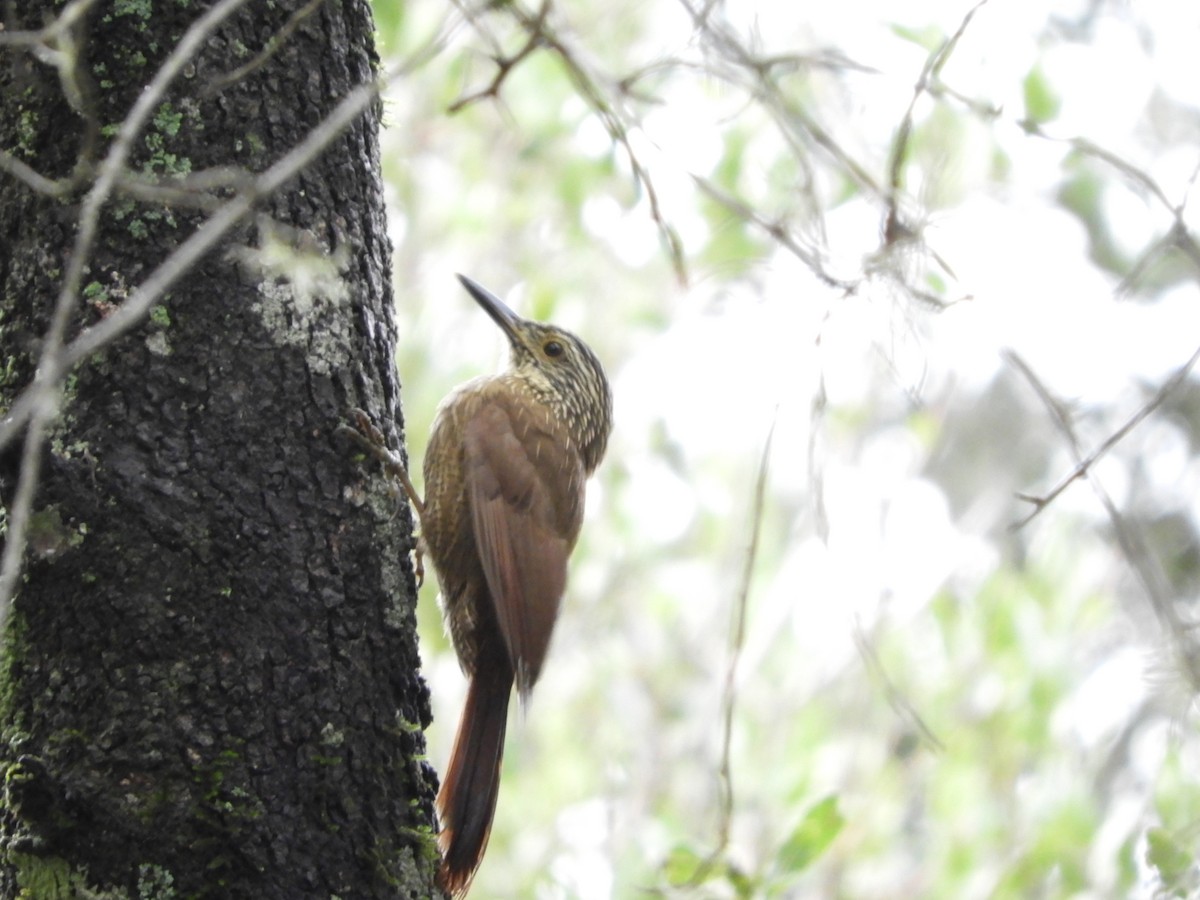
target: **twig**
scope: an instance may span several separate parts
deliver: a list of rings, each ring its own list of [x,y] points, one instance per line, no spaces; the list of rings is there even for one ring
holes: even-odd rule
[[[855,293],[860,283],[841,279],[827,273],[823,261],[815,250],[803,247],[782,223],[767,220],[763,215],[740,199],[722,190],[707,179],[693,174],[692,180],[703,193],[745,221],[756,226],[795,256],[815,275],[823,282],[848,294]]]
[[[370,417],[363,409],[353,408],[348,412],[355,425],[341,424],[335,429],[335,433],[350,440],[381,463],[385,473],[399,481],[421,526],[422,535],[414,549],[414,573],[418,590],[423,585],[425,571],[423,562],[426,551],[423,537],[425,504],[409,477],[407,464],[401,455],[390,448],[382,431],[375,426]]]
[[[1191,629],[1180,617],[1175,607],[1170,601],[1162,576],[1162,568],[1140,534],[1131,526],[1090,469],[1091,462],[1082,457],[1077,436],[1062,407],[1028,365],[1010,352],[1011,358],[1051,413],[1077,461],[1076,477],[1086,477],[1107,515],[1121,551],[1138,580],[1155,614],[1171,642],[1171,646],[1193,692],[1200,692],[1200,655],[1190,635]],[[1200,355],[1199,349],[1189,360],[1160,390],[1154,399],[1135,416],[1138,421],[1159,405],[1172,388],[1179,383]],[[1136,423],[1131,421],[1118,433],[1122,436]],[[1104,446],[1111,446],[1119,437],[1113,436]]]
[[[1155,263],[1163,257],[1171,249],[1178,246],[1175,226],[1170,231],[1144,249],[1129,269],[1122,277],[1113,292],[1114,296],[1120,297],[1128,294],[1134,290],[1136,285]]]
[[[448,113],[455,114],[468,106],[485,99],[494,99],[499,97],[500,90],[510,73],[525,59],[544,44],[542,30],[551,5],[549,0],[544,0],[532,25],[527,31],[528,38],[525,44],[512,56],[492,56],[497,68],[492,80],[487,86],[462,97],[446,108]]]
[[[34,497],[40,475],[42,451],[49,415],[33,417],[26,434],[17,486],[9,507],[3,555],[0,559],[0,633],[3,633],[12,597],[21,572],[29,521]]]
[[[144,201],[195,208],[209,213],[218,209],[223,201],[214,191],[243,189],[253,182],[254,176],[246,169],[235,167],[215,167],[190,173],[182,177],[173,175],[160,177],[129,171],[124,172],[115,185],[118,193]]]
[[[1176,215],[1176,220],[1170,235],[1174,244],[1188,259],[1192,264],[1195,270],[1200,274],[1200,249],[1195,238],[1187,227],[1183,220],[1184,207],[1181,205]]]
[[[543,33],[547,46],[555,51],[565,66],[577,88],[599,116],[610,136],[622,146],[629,161],[635,180],[645,190],[651,218],[656,225],[665,244],[677,278],[685,285],[688,281],[687,269],[681,240],[663,212],[653,180],[632,145],[627,125],[601,94],[593,77],[583,67],[576,57],[554,33]],[[527,14],[518,13],[526,18]]]
[[[741,578],[731,613],[730,644],[721,703],[722,739],[718,776],[720,788],[720,802],[716,845],[705,861],[698,866],[690,881],[693,885],[702,883],[713,869],[729,846],[735,801],[734,783],[732,765],[732,732],[738,694],[737,675],[741,654],[744,648],[749,594],[760,545],[766,497],[770,457],[778,413],[777,407],[768,429],[756,476],[751,513],[751,532]]]
[[[1144,190],[1158,202],[1172,217],[1173,221],[1170,231],[1162,240],[1166,244],[1175,246],[1187,257],[1196,271],[1200,274],[1200,246],[1184,220],[1187,190],[1183,202],[1172,203],[1161,186],[1146,172],[1114,153],[1085,138],[1079,137],[1058,138],[1047,133],[1035,123],[1022,121],[1018,123],[1030,135],[1052,142],[1065,144],[1078,153],[1095,158],[1115,169],[1130,181]],[[1200,169],[1199,164],[1189,180],[1189,187],[1195,180]],[[1153,245],[1146,255],[1152,254],[1157,248]],[[1132,278],[1128,276],[1124,282],[1129,282]]]
[[[94,5],[97,0],[76,0],[66,5],[61,13],[44,28],[37,31],[19,31],[7,32],[0,30],[0,47],[27,45],[48,45],[83,19],[90,7]]]
[[[7,151],[0,151],[0,169],[25,183],[37,192],[57,197],[69,193],[87,177],[84,159],[88,157],[98,126],[93,112],[83,98],[90,87],[90,75],[81,62],[83,51],[74,32],[97,0],[74,0],[66,4],[60,14],[39,31],[4,32],[0,25],[0,48],[25,46],[34,57],[57,70],[64,96],[71,107],[87,121],[84,144],[89,150],[82,154],[70,178],[48,179]]]
[[[379,461],[387,474],[399,481],[418,517],[423,516],[425,508],[423,500],[409,477],[407,464],[402,457],[388,446],[384,435],[374,424],[366,412],[355,407],[349,411],[355,425],[340,424],[334,432],[345,437]]]
[[[1120,427],[1087,456],[1078,455],[1076,467],[1048,493],[1041,496],[1019,493],[1018,498],[1031,504],[1033,508],[1027,515],[1010,527],[1014,531],[1025,526],[1048,506],[1075,481],[1088,475],[1092,466],[1162,404],[1183,382],[1200,359],[1200,348],[1196,349],[1188,360],[1173,373],[1144,405]],[[1061,429],[1073,433],[1069,422],[1057,400],[1051,395],[1029,366],[1015,351],[1005,350],[1002,355],[1004,359],[1024,376],[1047,407],[1053,411]]]
[[[550,0],[545,0],[537,13],[531,13],[514,0],[503,5],[504,11],[511,15],[529,36],[527,44],[512,58],[496,57],[498,70],[492,84],[473,95],[459,99],[449,110],[454,111],[480,98],[497,95],[504,80],[518,62],[541,46],[550,51],[559,58],[579,93],[599,118],[610,138],[624,150],[637,185],[645,191],[651,218],[664,242],[677,277],[685,285],[688,279],[682,241],[665,216],[652,178],[634,148],[630,135],[631,127],[600,89],[597,77],[586,69],[579,56],[552,27],[549,21]],[[475,17],[471,17],[472,25],[482,34],[484,30]],[[617,85],[616,94],[621,96],[620,82],[608,81]]]
[[[54,197],[62,196],[70,192],[79,179],[74,176],[67,179],[50,179],[42,175],[30,166],[6,151],[0,150],[0,172],[4,172],[23,182],[34,191]]]
[[[1079,137],[1068,138],[1065,142],[1078,152],[1101,160],[1122,173],[1125,177],[1144,188],[1157,199],[1165,208],[1173,213],[1177,212],[1177,206],[1172,204],[1161,187],[1147,173],[1110,151],[1085,138]],[[1038,129],[1034,133],[1042,137],[1049,137]]]
[[[810,142],[822,150],[859,186],[876,197],[882,196],[882,191],[870,173],[848,154],[826,130],[801,107],[784,94],[772,79],[775,57],[758,57],[745,48],[728,30],[714,25],[710,15],[711,5],[699,10],[688,0],[679,1],[692,18],[694,27],[719,51],[723,60],[734,63],[734,71],[739,75],[750,75],[748,90],[771,114],[785,140],[793,144],[792,130],[798,125]],[[795,153],[795,160],[803,166],[806,153]],[[730,83],[737,83],[737,77],[728,77]],[[712,74],[721,74],[714,69]]]
[[[888,702],[897,713],[911,724],[936,751],[945,750],[943,743],[926,723],[911,702],[895,684],[883,664],[863,629],[861,622],[856,620],[853,634],[855,643],[861,657],[869,670],[880,682]]]
[[[938,49],[930,54],[914,87],[912,96],[892,143],[888,163],[888,192],[886,198],[887,212],[883,231],[885,242],[890,244],[903,235],[916,234],[913,229],[900,221],[898,198],[902,188],[902,170],[908,151],[916,105],[921,96],[929,90],[933,80],[939,75],[977,12],[989,0],[980,0],[966,14],[954,34],[944,41]]]

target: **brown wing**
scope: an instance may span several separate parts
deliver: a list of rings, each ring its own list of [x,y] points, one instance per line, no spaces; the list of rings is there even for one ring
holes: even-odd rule
[[[582,465],[576,452],[551,433],[552,424],[543,411],[489,398],[464,427],[465,475],[477,546],[498,621],[523,700],[539,677],[567,579],[567,562],[582,520]]]

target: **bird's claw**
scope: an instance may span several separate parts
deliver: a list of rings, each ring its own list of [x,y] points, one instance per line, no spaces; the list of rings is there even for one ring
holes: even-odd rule
[[[382,431],[376,427],[368,414],[360,408],[351,408],[348,413],[354,424],[340,423],[335,431],[353,442],[383,465],[385,472],[398,480],[416,513],[419,522],[424,509],[424,504],[409,478],[406,466],[400,455],[391,450]],[[423,539],[419,538],[414,549],[414,572],[418,589],[424,584],[424,571],[423,558],[425,547]]]
[[[418,591],[424,584],[425,570],[423,561],[426,550],[425,544],[423,536],[419,536],[417,540],[413,552],[414,574]]]

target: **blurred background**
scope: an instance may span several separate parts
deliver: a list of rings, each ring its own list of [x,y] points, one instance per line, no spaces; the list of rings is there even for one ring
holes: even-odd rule
[[[505,341],[455,281],[462,271],[504,296],[518,312],[578,331],[606,364],[615,389],[615,433],[596,479],[550,659],[526,714],[513,713],[495,828],[474,897],[1188,897],[1199,890],[1200,746],[1196,732],[1200,391],[1191,368],[1200,342],[1195,182],[1200,161],[1200,5],[1161,0],[1032,3],[858,0],[832,5],[753,0],[504,0],[476,5],[417,0],[376,4],[384,66],[403,68],[385,100],[384,169],[390,201],[407,445],[419,462],[436,404],[454,384],[503,365]],[[441,627],[432,576],[421,597],[422,653],[436,708],[429,755],[439,769],[446,760],[466,686]]]

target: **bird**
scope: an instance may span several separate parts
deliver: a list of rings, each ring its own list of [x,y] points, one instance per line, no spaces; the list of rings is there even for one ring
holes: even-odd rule
[[[603,366],[586,343],[565,329],[520,317],[492,293],[465,275],[457,276],[465,289],[506,335],[510,348],[508,368],[498,374],[475,378],[457,387],[438,405],[423,463],[425,497],[419,497],[397,456],[376,452],[399,476],[417,514],[422,534],[418,546],[431,560],[438,579],[444,623],[468,683],[467,696],[437,800],[441,828],[439,886],[454,898],[465,895],[485,852],[496,808],[509,705],[514,686],[524,707],[541,673],[567,582],[568,561],[581,530],[587,480],[604,457],[613,424],[613,397]]]

